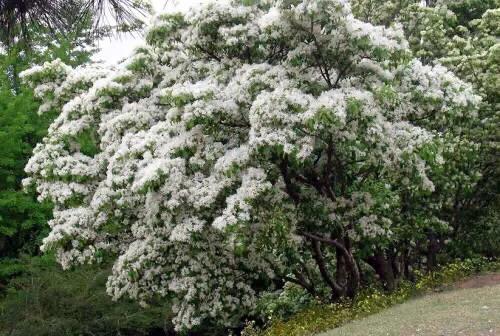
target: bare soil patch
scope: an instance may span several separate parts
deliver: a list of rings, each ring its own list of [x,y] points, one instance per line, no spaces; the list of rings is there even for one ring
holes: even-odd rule
[[[478,288],[488,286],[492,286],[500,284],[500,273],[493,273],[491,274],[487,274],[475,276],[461,281],[455,284],[453,287],[459,289],[474,288]]]

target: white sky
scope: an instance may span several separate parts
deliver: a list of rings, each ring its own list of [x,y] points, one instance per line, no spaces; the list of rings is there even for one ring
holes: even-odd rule
[[[99,42],[98,46],[101,50],[91,58],[95,61],[101,61],[110,64],[115,64],[119,61],[129,56],[134,48],[140,45],[143,40],[141,32],[134,34],[121,34],[123,35],[104,39]],[[167,11],[179,11],[177,10],[185,11],[192,7],[201,3],[205,3],[212,0],[151,0],[155,13],[159,13]]]
[[[134,48],[140,45],[143,40],[141,32],[134,35],[130,34],[112,37],[102,40],[99,44],[100,52],[93,56],[93,61],[101,61],[107,64],[115,64],[119,61],[129,56]],[[182,11],[186,11],[190,8],[201,3],[205,3],[211,1],[221,1],[219,0],[151,0],[155,13],[181,10]],[[424,5],[426,0],[421,0]]]

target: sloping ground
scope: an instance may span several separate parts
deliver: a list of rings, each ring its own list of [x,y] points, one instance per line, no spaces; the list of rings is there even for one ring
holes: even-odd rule
[[[382,312],[329,331],[317,336],[445,336],[452,335],[475,336],[500,336],[500,274],[494,274],[476,277],[457,284],[457,289],[427,296],[404,303]]]
[[[492,286],[498,284],[500,284],[500,274],[487,274],[483,275],[479,275],[459,282],[453,287],[461,289],[470,288],[478,288],[486,286]]]

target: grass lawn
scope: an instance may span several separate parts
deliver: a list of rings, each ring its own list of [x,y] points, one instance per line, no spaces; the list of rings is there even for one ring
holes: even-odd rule
[[[478,288],[458,289],[430,295],[409,301],[405,303],[388,309],[382,312],[348,324],[317,336],[443,336],[453,335],[476,336],[500,336],[500,284]]]

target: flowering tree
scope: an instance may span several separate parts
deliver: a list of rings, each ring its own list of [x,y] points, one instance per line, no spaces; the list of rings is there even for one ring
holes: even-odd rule
[[[356,17],[375,23],[391,24],[398,21],[402,24],[412,52],[425,64],[442,64],[455,73],[458,77],[471,83],[478,94],[483,98],[476,118],[455,120],[453,128],[448,130],[459,142],[443,151],[443,157],[445,161],[443,179],[432,177],[437,192],[425,198],[413,199],[410,203],[419,207],[424,203],[425,213],[433,212],[438,214],[448,222],[448,230],[429,230],[422,246],[424,250],[444,251],[445,242],[452,242],[447,249],[452,250],[454,255],[464,256],[473,251],[493,256],[500,251],[498,212],[498,135],[498,54],[499,48],[498,35],[499,5],[497,0],[440,0],[426,6],[419,1],[352,0]],[[428,259],[431,265],[435,256]]]
[[[24,78],[36,87],[36,93],[44,102],[41,112],[53,109],[60,111],[42,144],[38,145],[25,170],[32,176],[24,182],[37,188],[41,199],[49,199],[56,204],[50,234],[44,241],[43,250],[54,249],[63,267],[114,257],[115,263],[107,291],[116,299],[126,294],[144,303],[155,296],[174,297],[177,329],[191,329],[208,322],[229,326],[253,309],[257,295],[277,279],[295,282],[316,296],[321,285],[328,288],[332,299],[355,295],[360,283],[362,259],[370,263],[385,282],[389,277],[384,249],[408,235],[407,217],[423,215],[406,211],[407,196],[431,195],[436,188],[431,177],[442,178],[442,150],[461,139],[447,133],[457,120],[474,118],[480,99],[471,88],[442,67],[425,65],[411,57],[402,29],[376,26],[355,19],[347,2],[339,0],[302,1],[248,5],[213,3],[187,14],[160,14],[146,35],[146,43],[115,70],[92,67],[72,69],[57,61],[24,72]],[[425,220],[440,226],[443,220],[433,215]]]
[[[422,0],[397,0],[393,1],[379,0],[351,0],[352,10],[356,18],[369,22],[373,24],[377,24],[389,26],[397,21],[402,11],[413,5],[422,5]]]

